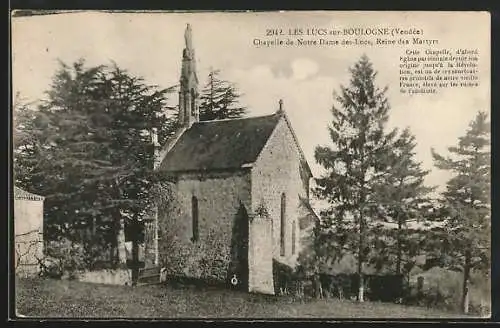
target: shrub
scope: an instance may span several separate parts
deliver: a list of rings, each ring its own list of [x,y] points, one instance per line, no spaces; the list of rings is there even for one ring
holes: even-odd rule
[[[219,229],[213,228],[208,231],[201,242],[192,244],[182,243],[176,236],[172,236],[170,240],[164,242],[160,248],[160,257],[162,266],[166,269],[167,276],[185,276],[196,277],[204,280],[221,281],[225,282],[228,278],[228,272],[230,261],[230,254],[229,249],[224,242],[224,236],[221,237]]]
[[[86,269],[88,264],[88,257],[83,246],[81,244],[75,243],[63,237],[61,240],[55,241],[48,241],[45,248],[45,257],[41,262],[42,269],[41,273],[42,275],[54,278],[60,278],[66,274],[70,279],[76,278],[78,271]]]
[[[52,257],[45,256],[44,258],[40,259],[39,258],[40,263],[41,271],[40,269],[40,274],[42,277],[46,277],[54,279],[59,279],[63,276],[64,272],[58,259],[50,258]]]
[[[192,245],[182,245],[180,242],[171,248],[170,252],[164,254],[167,272],[171,274],[183,274],[208,280],[226,281],[227,277],[230,260],[229,251],[226,246],[221,242],[221,237],[217,235],[216,229],[211,229],[206,237],[203,241]]]
[[[165,199],[158,203],[161,209],[160,213],[167,213],[167,215],[159,218],[159,227],[161,239],[159,241],[160,265],[165,268],[167,276],[179,279],[186,277],[196,278],[207,281],[227,282],[229,278],[231,260],[230,248],[226,242],[227,236],[215,226],[199,237],[201,241],[194,243],[182,239],[184,232],[184,227],[181,220],[182,215],[178,201],[174,196],[174,186],[167,184],[162,187],[164,191]]]
[[[290,295],[294,295],[300,297],[312,297],[319,296],[319,286],[320,284],[319,275],[310,273],[305,270],[303,266],[299,265],[294,269],[292,267],[273,259],[273,273],[274,291],[276,295],[280,295],[282,293]]]
[[[116,258],[112,258],[109,253],[111,246],[103,243],[102,241],[96,238],[94,238],[83,245],[83,258],[85,263],[84,268],[89,270],[115,269],[119,266]]]
[[[280,294],[280,292],[291,287],[292,283],[295,279],[294,272],[293,268],[274,259],[273,260],[272,265],[274,286],[274,290],[276,295]]]
[[[491,315],[491,282],[489,273],[477,272],[471,272],[471,281],[470,302],[470,312],[476,314],[483,316],[487,316]]]
[[[461,272],[457,272],[438,267],[434,267],[426,271],[411,277],[410,282],[411,291],[407,303],[420,305],[458,312],[462,311],[461,306],[463,275]],[[483,274],[474,272],[471,276],[469,298],[469,312],[472,314],[481,314],[488,313],[490,309],[490,279]],[[417,277],[424,277],[424,283],[421,296],[417,295]]]
[[[335,275],[321,274],[319,276],[323,292],[327,297],[334,296],[339,297],[342,293],[342,297],[349,298],[354,295],[357,295],[357,290],[356,285],[358,280],[356,274],[350,274],[340,273]]]
[[[369,299],[373,301],[391,302],[395,302],[403,297],[404,285],[404,276],[402,275],[386,274],[388,275],[368,275],[367,277],[369,293],[367,295]]]

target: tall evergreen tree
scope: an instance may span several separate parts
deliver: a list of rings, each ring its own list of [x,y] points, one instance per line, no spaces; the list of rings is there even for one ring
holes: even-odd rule
[[[63,64],[55,75],[46,101],[36,112],[36,131],[40,131],[35,143],[40,151],[32,152],[18,147],[17,159],[31,170],[19,171],[15,177],[25,185],[30,184],[46,197],[46,222],[49,233],[48,238],[63,235],[75,240],[86,238],[72,232],[87,228],[93,236],[102,231],[98,238],[87,240],[90,244],[101,241],[117,248],[117,231],[124,222],[130,226],[139,226],[150,201],[148,192],[160,178],[153,170],[154,153],[150,132],[152,128],[156,128],[161,142],[170,134],[174,125],[164,111],[170,89],[160,90],[147,84],[140,78],[132,76],[115,65],[86,68],[82,60],[70,66]],[[140,234],[136,234],[132,237],[134,247],[133,254],[137,260]],[[32,127],[26,125],[28,135]]]
[[[323,231],[331,236],[330,240],[337,252],[348,252],[356,254],[359,283],[358,299],[361,303],[364,299],[364,265],[371,249],[368,240],[370,232],[368,224],[374,217],[378,216],[378,204],[373,192],[374,187],[380,185],[385,175],[391,143],[397,131],[385,132],[385,127],[388,120],[389,104],[385,95],[387,88],[379,89],[375,84],[376,74],[367,56],[364,55],[350,70],[352,76],[348,87],[341,86],[341,93],[335,98],[340,106],[332,106],[333,119],[329,128],[330,137],[334,147],[316,147],[314,159],[328,171],[316,181],[318,187],[315,192],[318,197],[329,202],[330,208],[322,212]]]
[[[239,99],[242,95],[238,91],[234,83],[221,79],[220,74],[220,70],[211,69],[208,78],[207,82],[201,91],[200,96],[200,121],[204,121],[226,119],[238,118],[242,117],[246,114],[247,108],[239,104]]]
[[[389,244],[383,247],[387,252],[382,251],[381,253],[388,256],[384,258],[374,257],[375,262],[382,260],[381,264],[386,265],[394,262],[390,255],[395,254],[396,274],[408,273],[411,268],[412,260],[416,255],[419,247],[420,233],[408,227],[409,221],[418,221],[423,224],[430,209],[429,193],[434,189],[424,185],[424,180],[429,171],[422,169],[422,164],[415,159],[416,140],[408,128],[403,130],[392,146],[392,150],[388,158],[390,159],[385,178],[381,185],[375,187],[373,191],[378,202],[384,209],[384,214],[375,219],[397,224],[397,229],[389,230],[384,226],[379,227],[379,231],[376,235],[386,239]],[[394,240],[394,245],[390,242]]]
[[[47,124],[48,120],[36,110],[35,106],[26,102],[18,93],[15,100],[12,111],[13,115],[12,139],[13,153],[14,180],[17,186],[28,190],[34,187],[33,192],[38,189],[37,193],[41,192],[40,187],[36,182],[36,177],[31,172],[44,163],[36,160],[38,154],[43,151],[43,145],[47,143],[43,139],[43,130],[47,128]]]
[[[321,233],[321,224],[319,219],[314,215],[308,214],[306,215],[311,215],[305,228],[309,230],[309,233],[305,237],[301,239],[301,243],[302,247],[297,259],[298,263],[297,272],[303,278],[313,276],[313,285],[315,297],[320,299],[319,282],[319,278],[318,274],[326,256],[328,249],[323,246],[323,239],[326,235]],[[300,207],[309,213],[314,213],[309,200],[310,199],[300,198],[299,207]]]
[[[490,174],[490,126],[486,112],[478,112],[475,118],[470,124],[466,134],[459,138],[458,145],[447,148],[451,156],[443,156],[432,150],[436,168],[453,172],[453,176],[447,183],[446,189],[443,193],[443,205],[447,215],[444,227],[440,236],[449,267],[463,271],[462,308],[464,312],[468,312],[468,293],[471,269],[481,270],[489,274],[490,260],[490,233],[491,221]]]

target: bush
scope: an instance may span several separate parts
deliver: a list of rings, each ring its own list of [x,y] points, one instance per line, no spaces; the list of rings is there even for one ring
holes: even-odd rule
[[[392,275],[388,274],[386,275],[367,275],[366,277],[368,284],[369,293],[367,295],[370,300],[374,301],[391,302],[395,302],[399,300],[403,297],[404,293],[404,275]]]
[[[274,290],[276,295],[280,294],[281,291],[288,290],[292,285],[295,279],[294,272],[293,268],[274,259],[273,260],[272,265],[273,272]]]
[[[229,273],[230,257],[229,249],[226,244],[221,241],[225,240],[219,234],[219,230],[214,228],[208,231],[202,242],[191,244],[183,243],[174,238],[168,242],[168,247],[161,247],[161,261],[162,265],[167,271],[167,275],[179,277],[183,276],[199,278],[205,280],[211,280],[225,282],[228,278]]]
[[[357,295],[357,290],[354,285],[357,284],[357,275],[353,274],[338,274],[334,275],[324,274],[320,274],[319,277],[322,289],[325,296],[329,297],[333,296],[336,297],[340,297],[340,295],[345,298],[349,298],[354,295]]]
[[[164,190],[163,195],[171,195],[159,204],[162,213],[167,214],[159,218],[159,227],[161,238],[159,242],[160,262],[162,267],[166,268],[166,276],[179,278],[184,277],[196,278],[200,280],[206,281],[227,283],[231,276],[230,268],[231,264],[231,257],[230,248],[226,242],[227,237],[221,230],[216,227],[210,229],[200,236],[200,241],[195,243],[185,240],[180,236],[184,236],[184,228],[182,220],[182,214],[178,200],[173,197],[172,185],[167,185],[162,187]]]
[[[40,259],[40,268],[41,266],[40,274],[42,277],[46,277],[54,279],[61,279],[64,273],[64,271],[61,266],[60,261],[57,259],[46,256],[42,259]]]
[[[81,244],[75,243],[63,237],[60,241],[48,241],[45,248],[45,257],[41,262],[41,268],[42,266],[41,275],[54,278],[59,278],[66,276],[70,279],[75,279],[79,271],[88,269],[89,257],[85,249]]]
[[[407,299],[407,304],[415,304],[458,312],[462,311],[461,306],[463,277],[463,273],[448,270],[438,267],[434,267],[424,272],[413,276],[410,278],[410,293]],[[471,276],[469,298],[469,312],[472,314],[482,314],[490,312],[490,279],[481,273],[473,273]],[[417,278],[421,276],[424,280],[422,295],[417,295]]]
[[[274,259],[273,260],[273,278],[275,295],[287,294],[288,295],[294,295],[300,297],[312,297],[319,296],[319,288],[320,284],[319,275],[311,274],[306,271],[300,264],[295,269]]]
[[[85,263],[84,268],[91,271],[97,270],[108,269],[116,269],[120,266],[117,258],[112,258],[110,251],[111,245],[102,244],[100,240],[95,239],[88,242],[83,245],[83,259]],[[125,267],[122,264],[122,268],[127,268]]]
[[[365,292],[366,298],[372,301],[393,302],[397,302],[403,297],[404,283],[404,275],[384,275],[364,274],[364,280]],[[323,291],[325,295],[346,298],[358,297],[359,277],[357,273],[340,273],[335,275],[325,274],[320,274],[320,280]]]

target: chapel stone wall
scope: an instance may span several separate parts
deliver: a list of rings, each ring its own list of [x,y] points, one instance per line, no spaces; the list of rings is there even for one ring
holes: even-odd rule
[[[213,174],[183,174],[179,176],[176,185],[176,190],[178,209],[173,213],[161,213],[159,220],[169,220],[170,232],[160,231],[160,244],[169,244],[168,250],[160,248],[160,255],[169,275],[178,275],[186,277],[225,281],[235,272],[242,276],[238,281],[247,280],[248,270],[245,263],[247,258],[248,220],[246,212],[250,205],[250,176],[248,172],[237,171]],[[198,199],[198,240],[192,240],[193,234],[192,203],[193,195]]]
[[[300,160],[300,151],[296,144],[292,133],[284,117],[279,122],[252,169],[252,207],[254,211],[264,205],[271,219],[273,228],[271,249],[267,250],[277,260],[294,268],[300,249],[300,236],[299,219],[304,213],[304,209],[301,205],[301,198],[308,199],[308,177],[304,178],[303,166]],[[280,244],[281,214],[281,199],[283,192],[285,196],[286,219],[285,236],[285,255],[281,256]],[[295,249],[292,254],[292,234],[295,228]]]

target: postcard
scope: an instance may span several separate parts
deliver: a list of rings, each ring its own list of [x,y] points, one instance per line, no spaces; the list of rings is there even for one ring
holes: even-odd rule
[[[11,18],[12,58],[13,232],[11,254],[15,278],[15,311],[17,318],[132,319],[254,319],[453,318],[487,318],[491,315],[490,82],[490,16],[489,12],[318,11],[226,12],[14,11]]]

